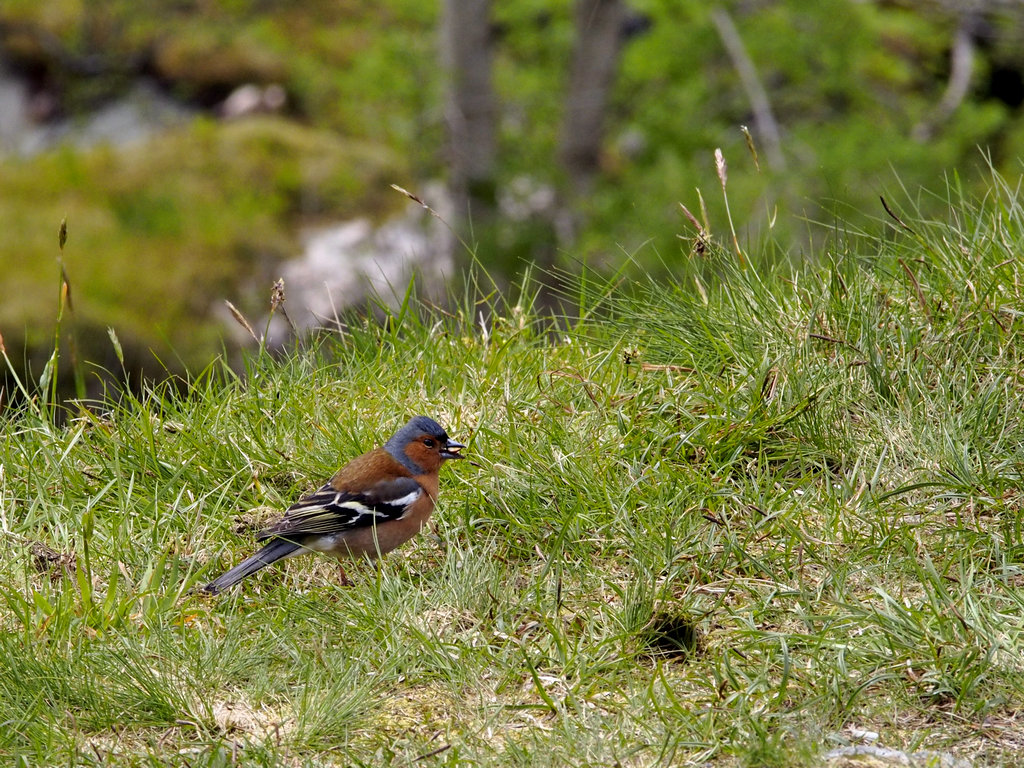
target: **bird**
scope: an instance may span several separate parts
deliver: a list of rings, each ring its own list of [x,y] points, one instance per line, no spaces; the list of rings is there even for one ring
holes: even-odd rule
[[[205,593],[218,594],[278,560],[310,552],[322,552],[338,559],[367,557],[375,559],[401,545],[420,531],[433,511],[439,492],[439,470],[446,461],[464,458],[459,451],[467,447],[451,439],[434,419],[421,415],[412,418],[382,446],[354,458],[318,490],[302,498],[286,510],[282,517],[257,535],[257,541],[267,542],[263,548],[203,587]],[[343,585],[351,584],[342,566],[341,577]]]

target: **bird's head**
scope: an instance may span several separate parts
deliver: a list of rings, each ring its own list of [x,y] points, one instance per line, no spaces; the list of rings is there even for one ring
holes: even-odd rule
[[[425,416],[415,416],[387,441],[383,448],[394,458],[415,474],[426,474],[437,470],[447,460],[465,458],[458,452],[466,446],[451,439],[443,428],[434,420]]]

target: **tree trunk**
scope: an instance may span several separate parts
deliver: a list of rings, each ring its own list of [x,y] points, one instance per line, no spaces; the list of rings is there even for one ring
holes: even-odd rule
[[[587,191],[600,168],[600,153],[604,136],[604,119],[621,47],[621,32],[625,9],[621,0],[576,0],[576,36],[572,59],[560,149],[560,158],[574,193],[581,194]]]
[[[455,226],[465,231],[465,222],[471,222],[475,230],[478,225],[488,226],[493,218],[495,205],[496,101],[492,83],[492,41],[490,17],[491,0],[444,0],[441,31],[442,61],[448,80],[448,94],[445,115],[448,134],[448,151],[450,166],[450,187],[458,221]]]

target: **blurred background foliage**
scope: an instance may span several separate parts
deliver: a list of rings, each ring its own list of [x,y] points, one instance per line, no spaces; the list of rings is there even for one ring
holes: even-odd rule
[[[66,215],[70,233],[65,255],[85,357],[113,368],[106,327],[114,327],[134,368],[147,369],[154,353],[171,373],[202,365],[225,345],[224,298],[253,313],[261,312],[280,263],[301,253],[301,228],[363,216],[380,223],[408,205],[388,184],[415,191],[447,175],[444,72],[439,63],[440,4],[407,0],[106,0],[6,0],[0,7],[0,64],[31,93],[35,125],[81,121],[144,81],[186,110],[167,127],[131,141],[55,142],[31,154],[0,144],[0,330],[14,359],[45,360],[49,355],[58,293],[57,226]],[[598,176],[588,194],[575,201],[570,235],[551,222],[551,211],[531,211],[497,223],[498,234],[475,254],[484,266],[510,278],[541,249],[554,250],[556,265],[614,270],[631,258],[634,269],[657,273],[691,257],[693,229],[680,213],[680,201],[699,216],[703,204],[715,236],[728,230],[712,151],[721,146],[728,165],[728,203],[747,250],[808,259],[840,230],[875,226],[881,195],[939,212],[944,203],[917,190],[942,190],[951,172],[969,190],[994,167],[1011,180],[1019,179],[1024,148],[1024,15],[1017,2],[972,3],[972,64],[968,90],[947,115],[935,118],[951,77],[951,58],[967,5],[953,2],[838,0],[738,0],[717,6],[732,21],[766,94],[781,136],[777,162],[768,162],[749,96],[708,3],[695,0],[631,0]],[[565,186],[556,156],[575,27],[572,1],[506,0],[493,6],[494,84],[499,103],[497,187],[514,193],[550,189],[557,200]],[[224,100],[245,84],[281,86],[285,101],[275,113],[224,119]],[[758,169],[740,130],[750,125],[761,154]]]

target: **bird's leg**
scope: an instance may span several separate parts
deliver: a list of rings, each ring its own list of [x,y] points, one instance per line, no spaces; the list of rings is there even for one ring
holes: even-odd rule
[[[355,585],[349,578],[343,565],[339,561],[338,565],[339,573],[339,582],[341,586],[346,587],[351,587]]]
[[[438,527],[436,523],[431,523],[429,530],[428,537],[434,540],[442,554],[447,553],[447,543],[441,535]]]

